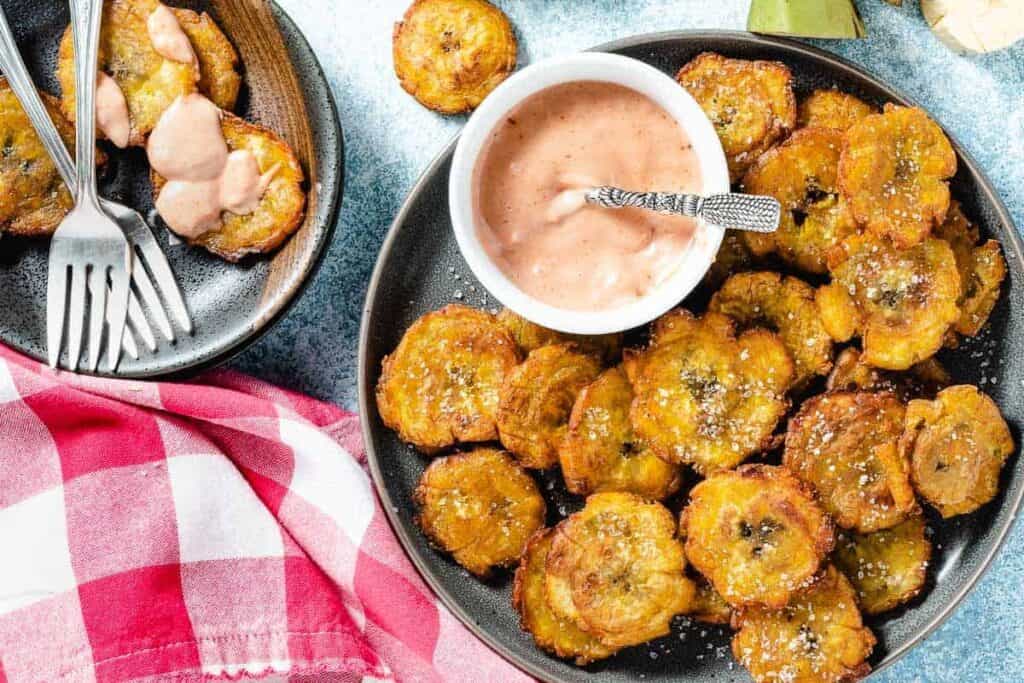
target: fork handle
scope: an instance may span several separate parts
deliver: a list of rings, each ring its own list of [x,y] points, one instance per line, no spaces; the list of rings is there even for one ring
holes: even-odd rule
[[[40,140],[48,152],[69,191],[75,192],[76,187],[74,163],[35,86],[23,60],[1,6],[0,8],[0,68],[6,76],[9,84],[35,129]]]
[[[95,153],[96,125],[96,96],[99,41],[104,0],[69,0],[76,69],[76,173],[77,201],[88,200],[98,209],[100,208],[96,182]]]
[[[700,218],[712,224],[725,228],[764,233],[774,232],[779,227],[781,207],[774,197],[733,193],[712,194],[707,196],[661,192],[636,192],[608,186],[602,186],[590,191],[585,198],[587,202],[609,208],[637,207],[662,213],[671,213]]]

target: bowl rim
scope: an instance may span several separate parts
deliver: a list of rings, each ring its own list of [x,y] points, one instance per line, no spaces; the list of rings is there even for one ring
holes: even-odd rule
[[[458,139],[457,133],[439,152],[417,180],[391,225],[382,244],[367,290],[360,327],[357,376],[360,423],[368,466],[388,522],[401,544],[404,552],[430,589],[467,629],[498,655],[525,673],[543,681],[558,683],[547,671],[521,658],[501,641],[478,625],[474,618],[441,584],[415,550],[414,541],[403,525],[398,506],[385,485],[385,479],[374,443],[370,413],[376,411],[372,383],[377,369],[367,366],[371,316],[384,274],[382,269],[403,224],[407,221],[416,198],[448,160]],[[892,87],[862,67],[845,58],[808,44],[781,37],[756,35],[745,31],[694,29],[644,33],[592,46],[588,51],[623,50],[665,41],[737,39],[756,46],[780,47],[823,61],[855,78],[869,83],[894,101],[929,111],[913,98]],[[937,614],[900,646],[887,653],[882,662],[870,672],[873,676],[889,668],[944,624],[976,586],[1003,547],[1024,503],[1024,486],[1003,504],[1009,507],[1009,517],[998,532],[993,544],[976,569]],[[982,180],[979,184],[1002,224],[1007,228],[1008,239],[1002,246],[1011,249],[1017,262],[1024,262],[1024,240],[1007,208],[971,154],[944,128],[960,160],[970,173]],[[1018,443],[1017,455],[1020,468],[1021,447]]]
[[[693,291],[710,267],[724,234],[724,228],[700,222],[696,234],[670,275],[655,288],[639,299],[617,308],[597,311],[583,311],[560,308],[525,293],[494,262],[481,244],[476,226],[475,197],[475,178],[479,162],[495,127],[516,107],[542,91],[567,83],[593,81],[621,85],[649,98],[671,115],[693,145],[701,175],[700,194],[729,193],[730,185],[725,155],[713,126],[696,101],[670,77],[659,69],[634,58],[602,52],[579,52],[545,59],[525,67],[498,86],[473,113],[458,138],[449,175],[449,213],[459,249],[474,275],[502,304],[527,319],[551,329],[576,334],[601,334],[618,332],[645,324],[665,313]]]

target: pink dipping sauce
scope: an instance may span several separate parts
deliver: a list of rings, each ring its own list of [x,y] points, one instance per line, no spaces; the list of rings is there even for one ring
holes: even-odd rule
[[[120,87],[112,77],[103,72],[98,72],[97,87],[95,95],[97,128],[117,147],[123,149],[128,145],[131,129],[129,112],[126,99]]]
[[[523,101],[493,130],[474,171],[474,212],[479,239],[492,260],[520,289],[543,302],[562,309],[585,311],[608,310],[631,304],[665,281],[679,266],[698,227],[692,219],[635,209],[606,209],[585,204],[584,195],[589,188],[605,184],[633,190],[699,192],[702,186],[699,162],[686,135],[675,119],[647,96],[623,86],[606,82],[584,81],[553,86]]]
[[[165,5],[159,4],[147,19],[147,29],[151,43],[155,51],[166,59],[181,63],[197,63],[197,59],[190,41],[181,27],[179,22],[173,11]]]
[[[148,141],[147,148],[148,158],[153,169],[167,181],[155,201],[157,211],[172,230],[185,238],[194,238],[221,227],[221,216],[224,211],[244,215],[254,212],[276,173],[276,166],[261,176],[255,156],[249,150],[237,150],[230,153],[221,128],[221,111],[211,102],[199,94],[191,94],[177,99],[160,118]]]

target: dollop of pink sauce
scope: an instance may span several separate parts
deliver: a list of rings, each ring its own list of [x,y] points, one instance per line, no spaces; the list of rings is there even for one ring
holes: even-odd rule
[[[155,51],[166,59],[181,63],[197,63],[197,59],[191,43],[172,10],[165,5],[159,4],[147,19],[147,29],[150,41]]]
[[[558,308],[582,311],[611,310],[633,303],[657,287],[678,269],[698,227],[692,219],[637,209],[608,209],[587,204],[584,197],[588,189],[606,184],[632,190],[699,192],[702,187],[699,162],[684,130],[660,105],[641,93],[613,83],[582,81],[554,86],[537,93],[518,105],[491,133],[474,170],[473,188],[475,223],[481,243],[492,260],[520,289],[537,299]]]
[[[129,112],[126,99],[120,87],[112,77],[105,73],[99,71],[97,79],[97,87],[95,96],[96,108],[96,120],[97,126],[110,141],[116,146],[123,149],[128,145],[131,130]]]
[[[254,211],[277,171],[276,166],[261,176],[255,156],[248,150],[229,151],[221,127],[221,110],[208,99],[198,94],[190,94],[177,99],[160,118],[147,143],[147,153],[151,167],[167,181],[155,201],[157,211],[172,230],[181,236],[191,239],[221,227],[223,211],[244,215]]]

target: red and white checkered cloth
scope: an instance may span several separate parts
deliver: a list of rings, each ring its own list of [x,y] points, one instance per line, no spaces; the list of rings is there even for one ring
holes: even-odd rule
[[[479,642],[436,600],[402,552],[384,516],[365,471],[357,417],[339,409],[230,372],[214,372],[193,383],[149,383],[82,378],[54,371],[0,347],[0,681],[189,681],[273,676],[349,682],[370,679],[409,681],[525,681],[530,680]]]

